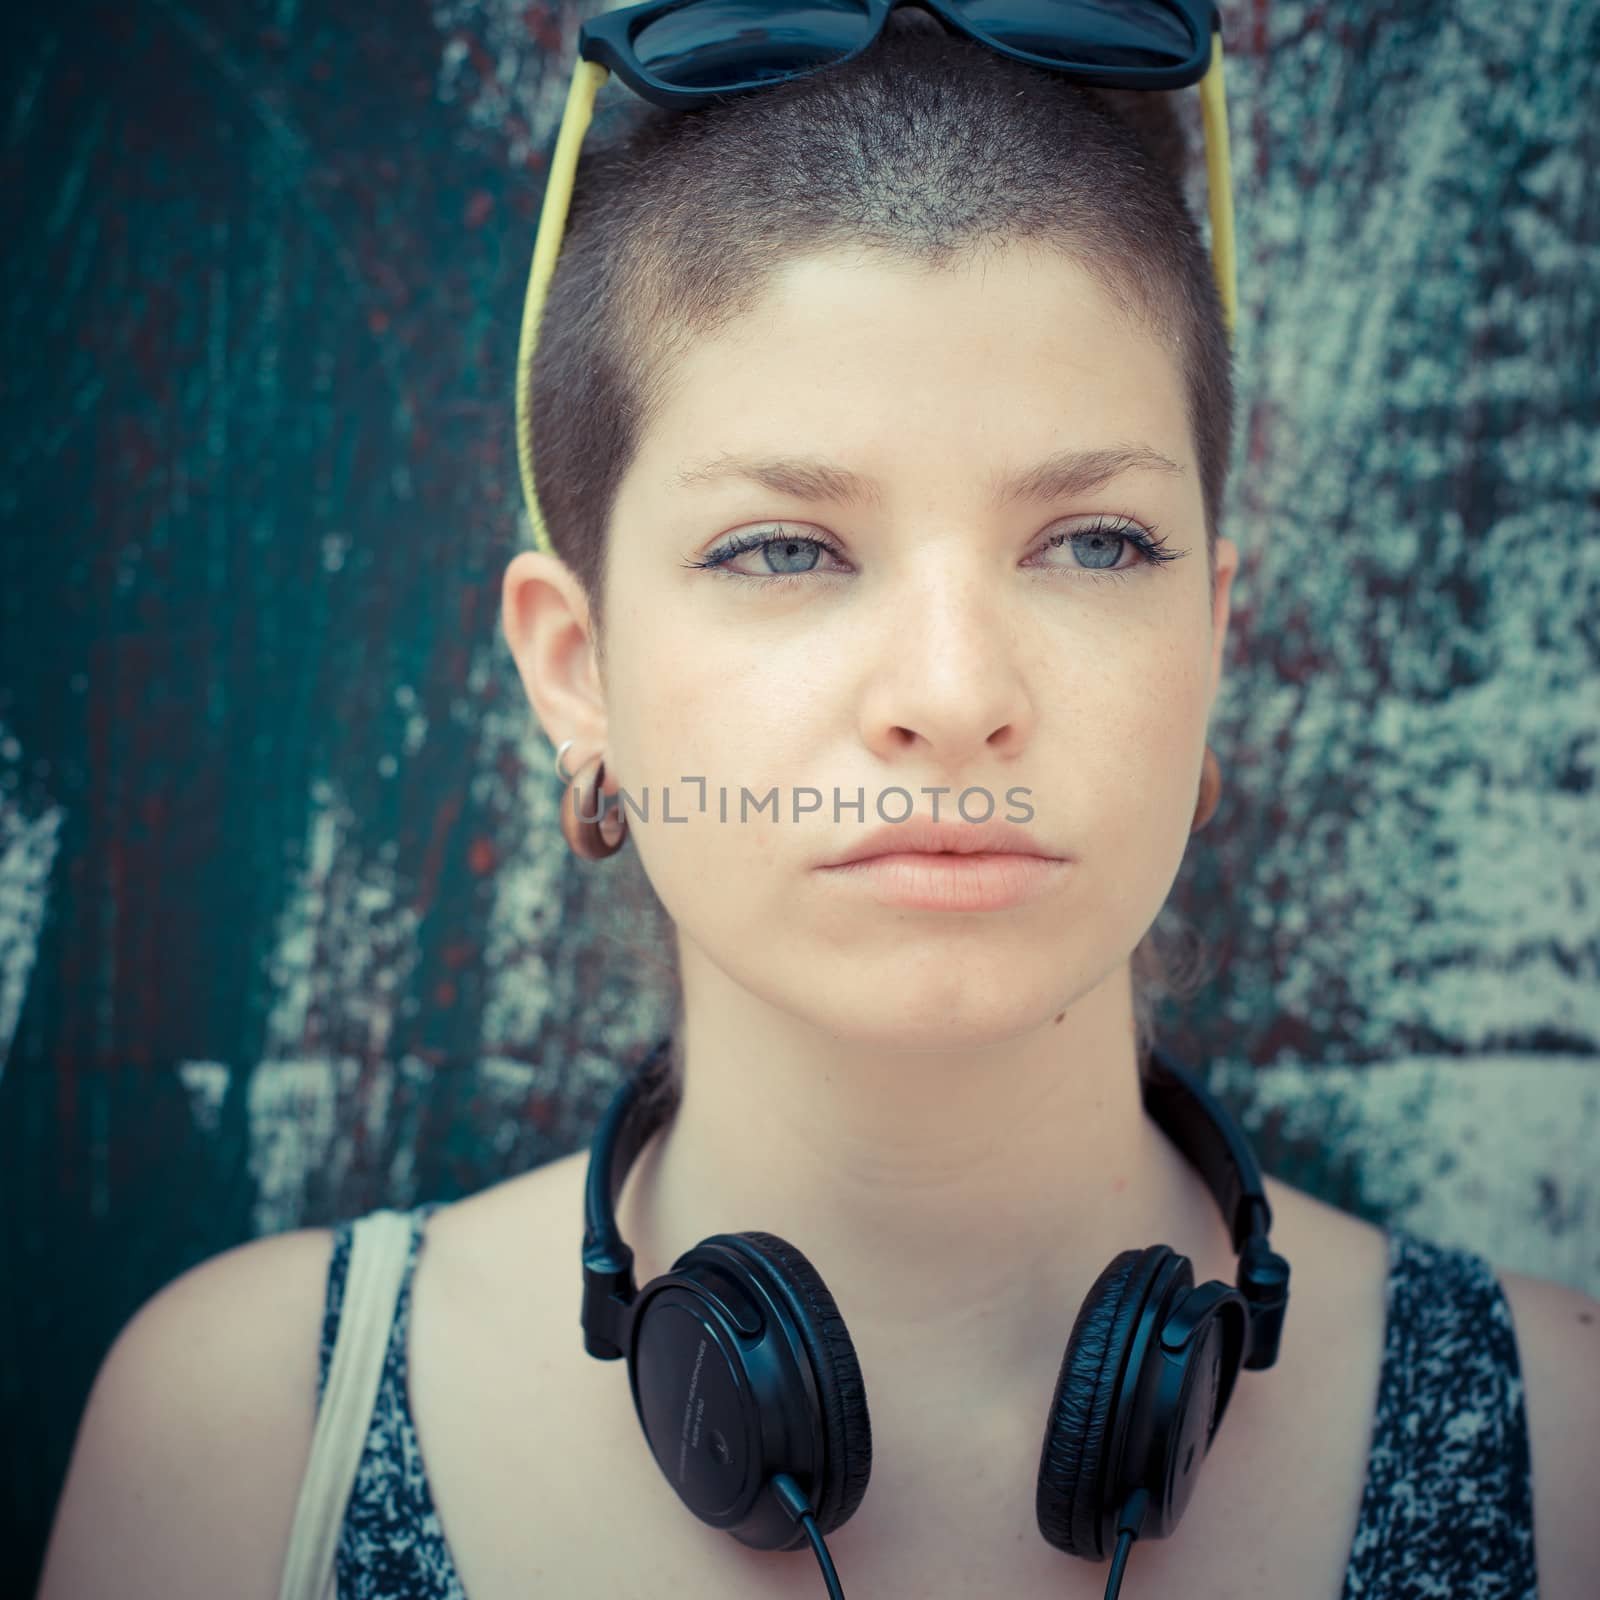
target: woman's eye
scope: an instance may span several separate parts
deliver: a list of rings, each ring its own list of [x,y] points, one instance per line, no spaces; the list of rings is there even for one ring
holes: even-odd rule
[[[1044,566],[1083,572],[1092,577],[1122,578],[1142,567],[1158,565],[1171,560],[1181,553],[1172,551],[1156,534],[1153,528],[1146,530],[1129,521],[1102,521],[1088,527],[1054,535],[1047,541],[1046,549],[1068,548],[1073,560],[1065,562],[1045,561]],[[1136,557],[1130,561],[1122,559],[1131,552]]]
[[[822,564],[824,555],[842,560],[837,550],[827,541],[807,536],[758,532],[740,536],[714,551],[704,559],[687,563],[694,568],[716,571],[728,576],[773,580],[802,577],[814,571],[829,571]],[[752,557],[737,567],[732,563],[747,556]]]

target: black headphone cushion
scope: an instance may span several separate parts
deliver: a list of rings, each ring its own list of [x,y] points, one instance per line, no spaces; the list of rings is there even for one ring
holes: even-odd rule
[[[1106,1434],[1127,1344],[1153,1277],[1171,1253],[1164,1245],[1120,1252],[1102,1272],[1086,1297],[1069,1337],[1049,1415],[1040,1463],[1036,1510],[1041,1533],[1053,1546],[1092,1561],[1106,1558],[1099,1533],[1107,1464],[1104,1460]]]
[[[727,1237],[736,1238],[767,1263],[779,1279],[816,1374],[822,1406],[826,1456],[824,1480],[818,1500],[817,1526],[825,1536],[844,1524],[860,1506],[869,1480],[872,1454],[870,1423],[862,1374],[850,1335],[832,1296],[816,1269],[797,1248],[769,1232],[744,1231]]]

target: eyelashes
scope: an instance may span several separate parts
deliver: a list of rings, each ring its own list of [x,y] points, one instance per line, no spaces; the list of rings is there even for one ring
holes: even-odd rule
[[[1185,553],[1172,549],[1159,535],[1159,531],[1154,524],[1142,527],[1126,518],[1101,519],[1088,527],[1053,536],[1046,542],[1046,548],[1056,548],[1064,544],[1097,537],[1113,539],[1124,545],[1130,545],[1140,553],[1141,560],[1128,567],[1088,568],[1073,568],[1068,570],[1085,573],[1094,578],[1124,578],[1140,570],[1155,567],[1180,558]]]
[[[730,540],[702,559],[685,561],[686,567],[714,572],[721,577],[766,585],[793,585],[820,571],[819,564],[824,555],[844,563],[846,558],[831,540],[818,536],[753,530]],[[1097,581],[1108,579],[1120,580],[1180,558],[1185,552],[1172,549],[1160,536],[1155,524],[1143,526],[1125,517],[1105,517],[1089,525],[1051,536],[1039,548],[1044,551],[1095,539],[1115,541],[1114,559],[1130,546],[1141,558],[1130,566],[1062,566],[1047,562],[1044,569],[1065,571]],[[815,551],[810,565],[783,572],[748,573],[731,570],[728,564],[742,553],[776,547],[799,552]],[[822,572],[827,577],[841,574]]]

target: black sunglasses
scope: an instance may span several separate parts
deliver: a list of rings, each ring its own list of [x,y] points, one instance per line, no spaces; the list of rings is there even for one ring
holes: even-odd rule
[[[580,29],[579,57],[605,66],[641,96],[662,105],[687,109],[721,95],[759,88],[842,63],[866,49],[882,31],[889,13],[909,0],[656,0],[595,16]],[[1200,81],[1211,63],[1211,34],[1220,30],[1220,13],[1210,0],[914,0],[947,27],[1011,58],[1048,69],[1069,71],[1076,80],[1098,86],[1137,89],[1175,89]]]
[[[725,96],[761,89],[846,62],[873,44],[896,6],[915,2],[948,29],[1013,59],[1062,74],[1087,86],[1168,91],[1199,82],[1206,153],[1213,267],[1230,339],[1236,323],[1237,291],[1220,12],[1213,0],[792,0],[649,0],[592,17],[580,29],[576,64],[546,184],[524,306],[516,374],[516,436],[522,484],[536,547],[554,553],[535,496],[528,418],[532,363],[542,309],[566,222],[580,148],[599,88],[611,72],[639,96],[664,107],[691,111]]]

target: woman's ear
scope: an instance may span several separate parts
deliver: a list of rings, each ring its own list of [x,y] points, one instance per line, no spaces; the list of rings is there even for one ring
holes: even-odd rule
[[[604,749],[606,734],[605,702],[587,598],[570,568],[554,554],[522,550],[509,563],[502,580],[501,626],[530,705],[547,737],[558,747],[568,738],[575,740],[574,763]]]
[[[1231,616],[1231,588],[1239,563],[1239,549],[1233,540],[1219,536],[1215,546],[1215,577],[1212,624],[1213,642],[1208,707],[1214,703],[1221,680],[1227,635]]]

